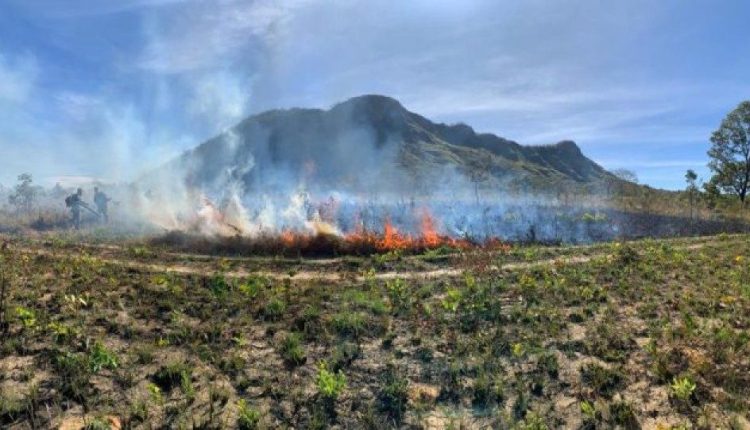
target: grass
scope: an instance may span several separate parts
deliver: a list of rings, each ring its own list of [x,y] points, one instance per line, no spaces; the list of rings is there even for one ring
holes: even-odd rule
[[[499,428],[636,428],[645,425],[740,428],[750,411],[750,282],[750,236],[725,236],[599,244],[588,247],[513,247],[508,253],[431,251],[422,256],[394,255],[344,258],[327,262],[270,257],[224,258],[177,255],[146,245],[101,248],[63,241],[34,242],[9,239],[10,246],[0,252],[0,268],[6,289],[2,309],[7,333],[0,340],[0,428],[47,428],[80,415],[93,427],[116,416],[124,428],[328,428],[419,428],[431,423],[444,427],[469,425]],[[444,269],[458,269],[454,275],[425,278],[413,274]]]

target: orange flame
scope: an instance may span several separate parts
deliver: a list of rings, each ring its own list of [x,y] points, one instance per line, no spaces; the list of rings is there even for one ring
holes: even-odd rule
[[[421,221],[421,230],[422,240],[426,248],[433,248],[437,247],[441,245],[441,239],[436,231],[434,226],[434,222],[431,216],[426,209],[423,213]]]

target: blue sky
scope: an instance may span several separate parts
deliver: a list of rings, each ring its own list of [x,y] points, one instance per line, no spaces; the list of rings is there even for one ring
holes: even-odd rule
[[[594,0],[548,1],[526,0],[447,1],[315,0],[264,1],[200,0],[0,0],[0,184],[10,185],[19,172],[32,172],[42,183],[91,177],[123,182],[212,136],[246,116],[274,107],[326,107],[352,96],[376,92],[396,97],[408,108],[439,122],[465,122],[479,131],[492,132],[525,144],[542,144],[574,139],[588,156],[606,167],[634,169],[642,182],[665,188],[682,188],[684,171],[690,167],[706,178],[708,139],[724,115],[750,94],[747,21],[750,16],[750,1],[604,1]]]

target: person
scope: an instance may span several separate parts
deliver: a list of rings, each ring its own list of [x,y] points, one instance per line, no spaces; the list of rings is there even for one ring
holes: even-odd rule
[[[106,223],[108,222],[108,202],[112,200],[103,192],[98,189],[98,187],[94,187],[94,202],[97,208],[97,210],[103,221]]]
[[[83,190],[80,188],[78,188],[76,193],[69,196],[65,199],[66,206],[70,208],[72,219],[73,225],[76,230],[80,230],[81,218],[81,209],[84,204],[82,198],[83,194]]]

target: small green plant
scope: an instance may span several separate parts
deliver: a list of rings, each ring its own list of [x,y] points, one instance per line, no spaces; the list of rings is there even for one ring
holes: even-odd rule
[[[358,337],[365,331],[365,320],[362,314],[348,311],[344,311],[335,314],[332,316],[331,325],[336,332],[342,336]]]
[[[640,428],[635,412],[631,404],[623,401],[619,401],[610,405],[610,413],[612,421],[616,424],[626,429],[635,429]]]
[[[103,369],[115,370],[119,365],[119,361],[115,353],[106,348],[102,343],[97,341],[91,350],[89,356],[89,363],[91,372],[96,373]]]
[[[266,305],[263,311],[264,316],[269,320],[278,320],[283,315],[286,310],[287,305],[281,298],[274,297],[269,300]]]
[[[73,338],[78,333],[75,329],[62,323],[52,322],[47,325],[47,327],[53,339],[57,343],[63,343]]]
[[[238,415],[237,420],[237,427],[241,430],[254,430],[258,428],[261,417],[261,415],[259,411],[248,404],[244,399],[240,399],[237,403],[237,411]]]
[[[180,386],[183,391],[188,395],[190,395],[192,386],[192,368],[184,363],[178,362],[174,362],[161,367],[153,376],[152,379],[157,386],[163,390],[168,391],[175,387]]]
[[[391,281],[386,281],[386,288],[393,312],[396,314],[402,314],[409,310],[411,306],[411,299],[409,293],[409,285],[402,279],[398,278]]]
[[[244,295],[249,298],[254,298],[258,296],[262,290],[267,284],[267,280],[264,278],[255,276],[247,279],[238,286],[238,290]]]
[[[451,288],[446,291],[445,299],[444,297],[441,301],[441,304],[444,310],[451,312],[456,312],[459,306],[461,298],[461,292],[457,289]]]
[[[558,361],[557,356],[552,353],[545,353],[540,356],[537,364],[537,368],[539,372],[547,374],[550,378],[557,378],[559,373],[559,365]]]
[[[84,430],[110,430],[111,428],[110,424],[106,420],[99,418],[95,418],[90,421],[85,425]]]
[[[36,315],[34,311],[30,309],[21,306],[15,307],[15,312],[17,317],[21,322],[24,328],[29,329],[33,329],[36,325]]]
[[[224,297],[231,289],[231,285],[223,274],[218,274],[212,277],[208,283],[208,287],[214,295],[219,298]]]
[[[336,400],[342,393],[346,387],[346,377],[340,369],[337,373],[329,372],[326,361],[321,361],[318,367],[318,373],[316,377],[316,383],[318,391],[323,398],[330,400]]]
[[[383,385],[379,394],[380,408],[391,418],[399,422],[406,410],[408,398],[408,390],[409,380],[399,374],[393,366],[389,366],[384,375],[383,380]]]
[[[304,349],[301,344],[301,335],[297,333],[288,333],[281,342],[280,353],[286,363],[293,366],[298,366],[304,364],[306,361],[306,355]]]
[[[342,370],[349,366],[355,360],[360,357],[362,353],[361,349],[357,343],[345,341],[338,344],[335,349],[329,361],[329,368],[334,371]]]
[[[161,388],[157,385],[153,383],[148,383],[147,388],[148,391],[151,399],[154,403],[161,404],[163,403],[163,396]]]
[[[585,400],[580,403],[580,410],[583,416],[585,421],[596,421],[597,413],[594,404],[589,401]]]
[[[697,387],[695,383],[687,376],[680,378],[675,377],[671,383],[670,388],[672,393],[678,400],[682,401],[686,401],[690,399],[694,392]]]
[[[535,413],[530,412],[520,424],[518,428],[522,430],[548,430],[549,428],[542,417]]]
[[[581,368],[581,376],[584,383],[593,389],[595,393],[602,395],[606,397],[611,397],[618,389],[622,388],[625,381],[624,375],[619,371],[615,369],[609,369],[594,363],[589,363]]]

